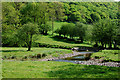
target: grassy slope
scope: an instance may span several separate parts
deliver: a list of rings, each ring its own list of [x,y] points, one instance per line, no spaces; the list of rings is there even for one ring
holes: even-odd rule
[[[95,58],[93,57],[97,56],[95,57],[105,57],[105,60],[111,60],[116,61],[120,61],[120,56],[119,58],[120,50],[103,50],[100,52],[93,53],[91,57]]]
[[[56,29],[60,29],[60,28],[62,25],[68,23],[66,22],[54,22],[53,26],[54,24],[54,32]],[[50,21],[46,23],[52,27],[52,22]],[[51,34],[52,32],[53,31],[48,32]]]
[[[8,61],[3,61],[3,77],[6,78],[117,78],[118,76],[118,68],[116,67],[111,67],[101,66],[97,66],[91,65],[91,66],[76,64],[64,62],[56,62],[52,61],[46,62],[42,61],[44,62],[38,61],[16,61],[12,62]]]
[[[54,38],[53,38],[50,36],[49,35],[47,36],[41,35],[43,36],[38,36],[38,40],[35,41],[39,43],[44,43],[52,45],[56,45],[67,46],[85,46],[89,47],[93,46],[89,44],[85,42],[86,43],[80,43],[82,44],[78,43],[80,44],[76,43],[72,43],[68,42],[65,40],[61,39],[57,40]]]
[[[50,34],[46,36],[44,35],[35,35],[38,37],[34,39],[35,41],[36,42],[48,44],[53,45],[67,46],[85,46],[90,47],[92,46],[86,43],[81,44],[77,44],[70,42],[66,40],[60,39],[56,39],[49,35],[53,34],[52,33],[52,31],[47,32]],[[54,32],[57,28],[58,30],[62,25],[68,23],[66,22],[54,22]],[[50,24],[48,25],[52,26],[52,22],[50,21],[48,21],[47,24]],[[54,33],[54,36],[59,34]]]
[[[0,80],[1,80],[2,76],[2,61],[1,59],[2,55],[2,51],[1,53],[2,48],[0,46]]]
[[[33,55],[32,56],[39,54],[43,54],[43,53],[49,56],[50,55],[54,56],[55,57],[60,55],[58,54],[63,54],[72,53],[72,51],[70,50],[61,49],[47,48],[34,48],[36,47],[32,48],[32,51],[27,51],[27,48],[23,48],[11,47],[3,47],[2,50],[3,51],[2,54],[3,57],[6,56],[8,57],[15,56],[19,59],[20,57],[20,59],[24,57],[25,56]]]
[[[86,43],[80,44],[71,43],[67,41],[62,39],[58,39],[52,38],[52,36],[47,35],[49,36],[41,35],[43,36],[39,35],[37,40],[34,42],[44,43],[52,45],[56,45],[67,46],[85,46],[90,47],[92,46]],[[64,24],[68,22],[54,22],[54,31],[59,28]],[[52,26],[52,22],[50,21],[48,22],[47,23],[51,26]],[[47,32],[50,34],[53,32],[51,31]],[[56,35],[56,33],[53,34]]]

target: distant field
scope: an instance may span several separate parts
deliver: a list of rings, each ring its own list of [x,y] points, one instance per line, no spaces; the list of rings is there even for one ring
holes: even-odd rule
[[[120,56],[119,58],[120,50],[103,50],[92,54],[91,57],[93,58],[98,57],[99,58],[103,58],[104,56],[104,60],[111,61],[120,61]]]
[[[35,42],[43,43],[53,45],[67,46],[84,46],[89,47],[93,46],[87,43],[87,42],[80,44],[81,43],[77,44],[79,43],[74,43],[66,40],[64,39],[58,39],[54,38],[51,36],[50,36],[52,33],[52,31],[47,32],[50,34],[46,36],[44,35],[38,35],[38,38]],[[54,32],[57,28],[58,30],[62,25],[68,23],[66,22],[54,22]],[[51,26],[52,26],[52,22],[50,21],[46,23],[49,24]],[[54,36],[58,34],[54,33]]]
[[[57,28],[58,30],[62,25],[68,23],[66,22],[56,22],[58,21],[54,22],[53,26],[54,24],[54,32]],[[52,22],[50,21],[46,23],[49,24],[52,28]],[[53,31],[48,32],[51,34],[52,32]]]
[[[20,47],[22,48],[16,47],[3,47],[2,50],[2,58],[4,59],[8,59],[13,57],[19,59],[21,59],[25,57],[26,55],[27,57],[27,58],[35,56],[37,56],[37,54],[44,55],[42,54],[47,55],[44,57],[47,57],[51,55],[51,56],[56,57],[57,57],[61,54],[65,54],[72,53],[72,51],[70,50],[61,49],[49,48],[34,48],[36,47],[32,48],[32,51],[27,51],[27,48],[24,48]]]
[[[64,62],[45,61],[13,61],[15,62],[11,61],[3,61],[3,66],[2,71],[3,69],[3,74],[2,74],[4,78],[118,78],[119,74],[118,76],[118,67],[109,67],[103,66],[87,65],[76,64]]]
[[[82,46],[91,47],[93,46],[87,43],[88,42],[80,43],[75,43],[69,42],[65,39],[57,39],[52,37],[48,35],[49,36],[41,35],[43,36],[38,36],[38,40],[35,41],[35,42],[48,44],[52,45],[56,45],[67,46]]]

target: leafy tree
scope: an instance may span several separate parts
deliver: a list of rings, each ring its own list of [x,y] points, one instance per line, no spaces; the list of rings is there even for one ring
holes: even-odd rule
[[[61,26],[61,31],[60,29],[61,32],[64,36],[64,38],[66,34],[67,36],[68,32],[68,27],[69,29],[68,24],[65,24]]]
[[[86,40],[91,42],[92,41],[92,37],[93,25],[86,25],[85,36],[85,40]]]
[[[60,37],[62,33],[61,29],[56,29],[55,33],[59,34]]]
[[[70,23],[65,26],[68,27],[67,34],[67,35],[71,36],[69,37],[73,39],[73,36],[74,38],[76,33],[75,32],[75,24],[71,23]]]
[[[52,36],[53,34],[54,30],[53,32],[54,28],[54,22],[55,20],[62,21],[64,17],[64,13],[62,12],[64,12],[63,5],[61,2],[51,2],[53,3],[49,3],[49,10],[48,11],[50,19],[52,22]]]
[[[39,29],[41,33],[47,35],[47,32],[51,30],[51,26],[50,26],[47,24],[43,24],[39,27],[41,28]]]
[[[14,3],[7,2],[3,2],[2,5],[3,5],[2,8],[2,42],[3,46],[14,46],[12,45],[16,46],[17,41],[13,35],[14,35],[16,30],[19,26],[18,26],[20,22],[19,12],[17,11],[16,10],[14,6]]]
[[[18,34],[17,35],[20,41],[25,42],[28,48],[28,51],[32,50],[31,49],[32,43],[32,39],[33,35],[37,34],[39,32],[38,25],[34,23],[35,24],[31,23],[26,23],[28,24],[24,24],[18,31]]]
[[[77,22],[75,26],[76,26],[77,31],[76,35],[78,36],[81,41],[82,44],[83,42],[85,34],[86,26],[86,25],[82,23]]]
[[[22,22],[21,20],[22,24],[29,22],[35,22],[39,23],[39,26],[41,24],[45,24],[46,20],[48,20],[47,7],[48,6],[44,3],[38,3],[32,2],[34,3],[31,2],[29,3],[28,3],[22,7],[21,11],[20,11],[22,15]]]
[[[101,18],[99,14],[94,12],[94,13],[91,14],[91,19],[92,17],[93,22],[99,21]]]
[[[116,34],[116,28],[117,28],[115,24],[110,20],[108,19],[104,19],[106,20],[101,20],[98,22],[94,24],[93,32],[92,35],[93,33],[93,38],[96,42],[100,42],[103,48],[105,43],[105,48],[107,43],[108,44],[110,49],[111,47],[112,49],[113,40],[114,42],[114,37]]]

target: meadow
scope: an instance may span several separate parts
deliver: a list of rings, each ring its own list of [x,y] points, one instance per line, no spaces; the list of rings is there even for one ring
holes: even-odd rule
[[[72,50],[61,49],[49,48],[40,48],[36,47],[32,48],[32,51],[27,51],[27,48],[21,47],[22,48],[18,47],[6,47],[2,48],[2,58],[5,59],[11,59],[15,60],[13,59],[18,60],[29,59],[27,60],[34,58],[40,59],[43,58],[47,58],[51,56],[52,57],[59,57],[60,55],[72,53]]]
[[[118,9],[118,3],[114,2],[101,3],[87,2],[52,2],[16,2],[2,2],[2,29],[0,32],[2,31],[2,49],[0,49],[0,53],[3,52],[0,55],[2,62],[0,62],[0,67],[2,74],[0,74],[4,78],[18,78],[23,78],[20,80],[24,80],[26,78],[75,78],[73,79],[80,78],[120,78],[118,74],[119,65],[113,67],[109,67],[109,65],[104,66],[100,66],[89,64],[83,65],[74,61],[77,63],[63,62],[52,61],[50,60],[66,57],[71,57],[71,55],[76,55],[80,52],[71,51],[78,48],[79,49],[75,51],[100,51],[92,54],[90,60],[90,61],[101,60],[99,59],[104,58],[106,62],[110,62],[114,64],[116,62],[120,62],[120,59],[118,59],[118,55],[120,52],[120,50],[117,50],[120,44],[120,28],[117,22],[119,18]],[[103,50],[105,49],[112,49],[110,50]],[[83,57],[87,56],[85,53]],[[111,50],[115,48],[116,50]],[[91,58],[96,58],[92,60]]]
[[[119,67],[110,67],[104,66],[90,65],[86,65],[70,63],[66,62],[48,61],[34,61],[30,59],[29,59],[26,61],[19,60],[21,59],[25,57],[25,56],[29,57],[29,55],[34,55],[34,56],[38,54],[44,54],[48,55],[45,57],[49,57],[51,54],[53,57],[57,57],[61,54],[68,54],[73,52],[70,50],[63,49],[47,48],[40,48],[34,47],[33,46],[32,51],[27,51],[27,48],[21,47],[22,48],[12,47],[3,47],[2,50],[2,58],[7,57],[6,59],[2,61],[2,77],[7,78],[119,78],[118,71]],[[103,50],[103,51],[95,53],[92,54],[92,57],[99,55],[104,56],[103,53],[108,52],[109,52],[110,55],[106,54],[106,57],[110,57],[115,60],[116,60],[118,56],[114,56],[111,54],[118,53],[120,52],[116,50]],[[16,56],[16,61],[10,61],[10,60],[12,56]],[[44,58],[43,56],[42,60]]]
[[[91,55],[91,58],[96,58],[101,59],[99,58],[104,58],[105,61],[120,61],[120,56],[119,58],[120,50],[101,50],[101,51],[94,53]]]
[[[118,71],[119,68],[117,67],[98,66],[92,65],[87,65],[75,64],[71,63],[63,62],[47,61],[49,62],[43,61],[13,61],[15,62],[11,61],[3,61],[3,69],[2,74],[4,78],[119,78]]]
[[[59,38],[48,35],[39,35],[36,41],[34,42],[39,43],[41,43],[53,45],[67,46],[73,47],[77,47],[81,46],[92,47],[92,45],[87,42],[81,43],[75,43],[75,41],[69,41],[66,39],[59,39]]]
[[[118,69],[120,68],[114,67],[101,66],[93,65],[87,65],[77,64],[65,62],[47,61],[39,61],[37,60],[47,58],[54,57],[58,57],[61,55],[72,53],[72,50],[55,48],[37,47],[32,47],[32,50],[28,52],[26,47],[2,47],[2,57],[3,61],[1,67],[2,65],[2,77],[7,78],[117,78],[119,77],[118,73]],[[84,41],[84,43],[77,43],[74,41],[69,41],[68,39],[60,38],[56,37],[57,34],[54,33],[54,36],[50,36],[51,32],[49,32],[49,35],[37,35],[37,39],[33,42],[40,43],[51,45],[55,45],[73,47],[80,47],[84,46],[85,47],[93,47],[93,44],[87,43],[89,42]],[[108,61],[120,61],[120,59],[118,59],[118,53],[120,53],[120,50],[99,50],[101,51],[92,54],[91,57],[91,58],[95,58],[96,57],[100,59],[100,58],[105,57],[105,60]],[[55,29],[60,28],[63,23],[64,25],[64,22],[54,22],[55,26]],[[50,21],[49,23],[51,24]]]

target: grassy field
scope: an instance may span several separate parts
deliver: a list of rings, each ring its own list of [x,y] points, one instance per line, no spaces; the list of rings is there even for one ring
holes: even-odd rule
[[[89,44],[87,43],[89,42],[85,42],[80,44],[81,43],[76,43],[68,40],[66,39],[61,39],[51,36],[52,32],[52,31],[47,32],[50,34],[46,36],[44,35],[37,35],[37,40],[34,41],[38,43],[43,43],[53,45],[67,46],[73,46],[71,47],[76,46],[83,46],[90,47],[93,45]],[[68,23],[66,22],[54,22],[54,31],[62,26],[62,25]],[[49,24],[51,26],[52,26],[52,22],[50,21],[46,23]],[[54,36],[58,34],[54,33]]]
[[[1,80],[2,76],[2,62],[1,57],[2,59],[2,51],[1,53],[2,47],[0,47],[0,80]]]
[[[62,25],[68,23],[66,22],[56,22],[58,21],[54,22],[53,26],[54,24],[54,32],[56,29],[60,29]],[[46,23],[52,27],[52,22],[50,21]],[[52,34],[52,31],[49,31],[49,34]]]
[[[2,57],[3,59],[8,59],[14,57],[18,59],[21,59],[25,57],[26,55],[28,58],[33,56],[37,56],[37,54],[41,54],[42,56],[42,54],[47,55],[44,57],[49,57],[50,55],[54,57],[57,57],[61,54],[65,54],[72,53],[72,51],[70,50],[61,49],[49,48],[34,48],[36,47],[32,48],[32,51],[27,51],[27,48],[24,48],[20,47],[22,48],[17,47],[19,48],[15,47],[3,47],[2,50]],[[5,57],[6,55],[6,58]]]
[[[39,43],[43,43],[53,45],[67,46],[81,46],[92,47],[92,45],[90,44],[88,44],[88,42],[81,43],[77,43],[71,42],[65,39],[60,39],[53,37],[52,37],[48,35],[47,36],[43,35],[42,36],[38,36],[38,38],[35,42]]]
[[[2,74],[4,78],[118,78],[119,74],[118,76],[118,68],[116,67],[112,67],[100,66],[90,65],[92,66],[84,65],[76,64],[64,62],[57,62],[51,61],[47,62],[37,61],[13,61],[15,62],[9,61],[3,61],[3,74]]]
[[[111,61],[120,61],[120,56],[119,58],[120,50],[103,50],[92,54],[91,57],[93,58],[98,57],[99,58],[103,58],[104,56],[104,60]]]

